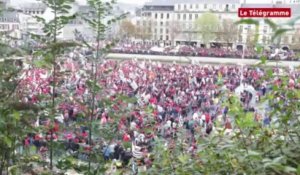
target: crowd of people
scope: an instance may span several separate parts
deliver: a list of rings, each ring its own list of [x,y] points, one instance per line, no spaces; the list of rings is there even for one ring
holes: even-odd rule
[[[164,55],[187,56],[211,57],[230,58],[241,58],[243,53],[242,49],[235,49],[230,47],[226,48],[222,47],[206,48],[195,46],[180,45],[175,47],[170,46],[162,47],[140,44],[119,44],[111,50],[113,53],[134,54],[139,54],[160,55]],[[298,60],[298,57],[293,51],[289,50],[282,51],[282,54],[278,54],[278,59],[275,55],[275,50],[269,49],[264,50],[262,54],[258,54],[254,49],[245,49],[244,54],[244,58],[251,59],[259,59],[263,55],[270,59],[293,60]]]
[[[89,131],[86,124],[80,124],[73,128],[67,127],[90,119],[87,115],[87,103],[90,99],[91,90],[88,85],[89,75],[86,70],[90,70],[92,65],[88,63],[83,59],[69,57],[58,63],[58,70],[65,73],[59,75],[55,94],[53,94],[51,84],[53,80],[49,72],[40,68],[26,67],[23,73],[19,91],[20,97],[26,102],[40,105],[46,101],[44,96],[55,96],[61,99],[56,110],[57,115],[53,127],[50,123],[50,114],[46,111],[41,113],[35,120],[31,121],[34,126],[43,126],[48,127],[48,131],[43,133],[29,133],[24,140],[25,147],[34,145],[46,161],[47,144],[50,139],[64,142],[66,151],[74,152],[79,151],[82,146],[86,156],[93,149],[100,145],[99,154],[103,154],[104,160],[118,159],[127,165],[132,157],[140,163],[149,167],[153,161],[151,154],[156,138],[163,138],[166,142],[166,146],[171,147],[178,136],[179,131],[185,130],[186,151],[192,153],[197,148],[196,137],[206,137],[218,127],[230,129],[234,127],[232,116],[228,115],[229,108],[222,105],[227,96],[235,94],[235,90],[243,85],[252,86],[256,93],[244,89],[242,94],[239,94],[246,111],[253,111],[261,123],[269,121],[268,114],[259,112],[251,102],[258,102],[269,90],[271,84],[280,84],[280,78],[261,80],[267,74],[264,69],[258,68],[222,65],[193,65],[173,64],[147,61],[128,60],[120,62],[106,59],[98,68],[98,83],[102,89],[101,93],[96,95],[96,101],[99,102],[104,99],[116,100],[120,94],[136,100],[127,104],[120,100],[110,108],[96,105],[94,120],[98,121],[98,125],[106,125],[111,122],[118,122],[118,134],[123,136],[112,140],[103,140],[103,138],[93,138],[92,143],[89,143],[88,135]],[[281,70],[290,77],[288,88],[300,88],[300,83],[295,80],[300,77],[300,72],[295,70]],[[121,110],[127,108],[131,114],[121,116],[120,120],[116,121],[111,114],[122,114]],[[124,142],[130,144],[131,150],[122,146]],[[280,71],[274,67],[273,72]]]

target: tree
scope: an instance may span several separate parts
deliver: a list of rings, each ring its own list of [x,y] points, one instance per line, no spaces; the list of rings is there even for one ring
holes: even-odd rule
[[[217,29],[219,26],[220,25],[218,17],[215,14],[208,12],[206,13],[205,13],[198,18],[195,23],[196,29],[198,30],[199,34],[201,37],[203,43],[207,45],[210,41],[215,40],[216,36]]]
[[[137,38],[143,40],[143,42],[146,40],[148,40],[152,38],[152,36],[153,30],[152,32],[153,26],[155,22],[151,20],[143,20],[145,21],[141,21],[140,26],[139,24],[136,28],[136,33],[135,38]]]
[[[113,46],[114,42],[108,43],[103,47],[101,44],[104,40],[106,38],[104,37],[106,32],[112,24],[118,22],[126,17],[126,14],[122,14],[119,16],[115,16],[110,12],[113,10],[113,6],[116,2],[113,0],[104,3],[102,0],[89,0],[87,1],[91,9],[91,13],[93,13],[93,18],[91,19],[83,16],[83,18],[90,26],[96,34],[96,47],[91,45],[82,38],[81,42],[83,42],[85,46],[92,50],[95,53],[88,59],[92,64],[91,70],[87,70],[89,73],[90,79],[87,83],[89,89],[91,93],[89,95],[89,99],[86,105],[88,106],[88,110],[87,114],[88,118],[87,127],[88,125],[89,135],[88,142],[91,148],[93,145],[93,128],[97,113],[96,111],[98,104],[102,101],[96,101],[99,99],[95,98],[101,94],[101,88],[99,84],[99,80],[105,76],[99,72],[99,67],[104,61],[106,55],[112,46]],[[134,30],[134,26],[127,21],[123,21],[124,33],[126,35],[131,34],[129,30]],[[99,170],[93,170],[91,166],[92,158],[95,153],[91,151],[89,155],[88,166],[88,174],[96,174],[91,172],[98,171]],[[105,18],[109,18],[108,22],[103,22]],[[104,100],[103,98],[99,100]]]
[[[292,39],[293,42],[291,44],[291,49],[296,50],[300,50],[300,29],[296,30],[298,31],[295,31],[294,35],[292,37],[293,41]]]
[[[188,45],[190,45],[192,40],[193,39],[195,38],[194,34],[196,33],[195,30],[194,26],[193,25],[189,23],[188,27],[187,25],[186,27],[184,31],[183,31],[185,38],[188,43]]]
[[[282,45],[283,44],[289,44],[289,36],[290,35],[287,34],[283,35]]]
[[[136,34],[136,38],[138,38],[144,41],[152,38],[151,37],[151,36],[148,31],[148,28],[144,26],[139,26],[138,28],[137,26]]]
[[[43,30],[45,37],[38,36],[36,35],[32,35],[45,44],[45,47],[40,50],[36,53],[36,56],[40,56],[44,59],[36,61],[36,66],[45,65],[49,65],[46,67],[50,68],[52,80],[51,85],[52,88],[51,97],[47,99],[42,100],[50,100],[51,104],[48,108],[51,115],[49,117],[51,121],[51,128],[54,124],[54,117],[57,116],[57,96],[58,98],[57,86],[59,81],[58,76],[60,72],[59,67],[58,57],[63,53],[65,48],[75,46],[74,43],[70,43],[58,41],[58,35],[60,34],[60,30],[71,20],[75,18],[75,15],[69,12],[71,8],[70,4],[76,2],[73,0],[43,0],[43,2],[48,8],[52,9],[53,19],[48,22],[43,18],[36,16],[37,21],[42,23],[44,25]],[[53,145],[53,132],[50,128],[50,136],[51,134],[50,141],[50,169],[53,170],[53,154],[54,150]]]
[[[171,45],[174,46],[174,44],[175,40],[179,33],[180,34],[182,32],[182,28],[179,21],[175,20],[177,21],[174,21],[170,22],[169,27],[169,31],[170,35]]]
[[[0,174],[9,174],[9,166],[16,165],[20,160],[19,155],[15,152],[18,147],[22,146],[22,141],[24,137],[24,133],[32,131],[30,123],[32,116],[36,115],[37,110],[36,106],[26,103],[20,102],[21,100],[18,95],[18,91],[17,90],[20,82],[19,77],[21,72],[23,68],[23,64],[22,60],[11,58],[17,55],[23,54],[22,50],[13,48],[5,42],[0,39],[0,81],[0,124]],[[1,38],[6,38],[10,39],[9,32],[1,32],[0,34]],[[0,13],[7,10],[3,8],[3,3],[1,0],[0,5]]]
[[[254,47],[256,43],[255,37],[255,33],[254,30],[250,29],[248,29],[246,37],[246,45],[251,48],[255,48]]]
[[[136,31],[136,27],[130,20],[126,19],[125,19],[121,21],[119,28],[119,32],[118,32],[120,37],[123,38],[127,39],[132,37],[134,36]]]
[[[267,36],[264,35],[262,38],[262,42],[263,44],[267,44]]]
[[[222,21],[222,25],[220,25],[218,33],[218,35],[221,41],[223,41],[227,43],[227,47],[228,45],[228,44],[236,42],[236,41],[238,37],[238,29],[237,25],[235,25],[233,20],[229,19],[225,19]]]

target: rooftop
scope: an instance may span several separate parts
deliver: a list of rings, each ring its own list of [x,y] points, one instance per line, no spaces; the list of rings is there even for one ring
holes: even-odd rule
[[[7,11],[5,11],[1,13],[0,17],[0,21],[3,22],[19,22],[19,20],[18,13],[13,11],[9,11],[9,12]]]
[[[41,9],[45,10],[47,7],[45,4],[41,3],[25,3],[27,4],[22,4],[20,7],[23,9]]]

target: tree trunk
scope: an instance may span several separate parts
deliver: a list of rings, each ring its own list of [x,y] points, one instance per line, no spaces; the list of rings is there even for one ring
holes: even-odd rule
[[[0,163],[0,175],[4,174],[3,173],[4,167],[4,160],[2,159]]]

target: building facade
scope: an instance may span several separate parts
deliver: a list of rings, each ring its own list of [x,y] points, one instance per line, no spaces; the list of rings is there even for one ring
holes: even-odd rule
[[[286,0],[278,0],[273,4],[241,4],[241,7],[252,8],[291,8],[292,17],[290,18],[272,18],[271,20],[276,24],[283,25],[281,26],[288,29],[292,26],[284,26],[284,24],[291,20],[300,16],[300,3],[293,3],[293,1],[290,1],[286,2]],[[259,19],[259,26],[258,31],[259,37],[258,42],[261,44],[272,44],[271,39],[274,33],[273,29],[266,23],[264,19],[260,18]],[[297,38],[295,38],[295,35],[300,28],[300,21],[297,21],[294,26],[294,30],[287,32],[281,37],[279,38],[282,45],[291,45],[296,42]],[[253,35],[252,34],[255,30],[255,25],[240,25],[241,28],[243,28],[242,33],[243,39],[243,43],[247,43],[247,39],[249,35]]]
[[[182,43],[198,44],[203,44],[199,35],[196,25],[196,21],[203,13],[212,12],[217,15],[220,20],[225,19],[237,19],[237,10],[240,4],[239,0],[214,0],[210,1],[200,0],[188,0],[190,1],[178,0],[170,1],[164,0],[166,1],[153,1],[145,4],[138,16],[140,17],[136,22],[137,28],[140,28],[140,37],[143,37],[143,39],[153,43],[163,43],[166,45],[172,45]]]
[[[20,25],[22,32],[23,38],[25,39],[29,37],[29,34],[42,35],[43,33],[43,29],[42,31],[43,26],[44,25],[36,20],[35,16],[41,17],[45,14],[46,8],[47,8],[45,4],[36,2],[37,3],[27,3],[20,6],[20,12],[19,16],[21,24]]]
[[[235,22],[239,20],[238,13],[238,8],[243,7],[288,7],[292,8],[293,17],[300,15],[300,6],[298,0],[273,0],[268,4],[251,4],[245,0],[212,0],[208,1],[202,0],[175,0],[171,1],[165,0],[154,0],[151,2],[147,3],[138,11],[136,19],[135,19],[138,30],[136,38],[140,39],[146,42],[155,43],[162,43],[165,45],[188,44],[193,45],[203,45],[204,41],[196,24],[197,19],[201,17],[204,13],[211,12],[218,18],[221,24],[228,21]],[[237,36],[230,40],[230,44],[245,43],[249,43],[253,37],[256,27],[252,25],[243,25],[245,24],[237,26],[236,33]],[[269,44],[273,32],[271,28],[260,19],[259,32],[259,43]],[[229,42],[221,39],[216,36],[211,42]],[[279,23],[288,19],[275,19],[275,23]],[[217,28],[216,32],[220,30]]]
[[[64,40],[75,40],[80,38],[78,37],[82,37],[87,41],[95,41],[96,37],[96,33],[95,32],[85,20],[80,16],[83,16],[88,19],[93,19],[95,18],[95,14],[91,8],[87,5],[80,5],[76,3],[74,3],[72,7],[72,9],[71,13],[78,13],[81,15],[77,15],[75,19],[71,20],[67,25],[66,24],[62,30],[60,38]],[[114,15],[118,15],[122,13],[120,9],[116,7],[112,13],[112,15],[110,16],[105,17],[102,22],[106,25],[107,21],[114,17],[112,16]],[[105,37],[111,37],[115,31],[115,25],[112,25],[106,30]]]
[[[5,11],[4,13],[3,11],[0,17],[0,32],[4,32],[9,36],[15,39],[21,39],[20,22],[18,13],[14,11],[8,11],[10,12]]]

